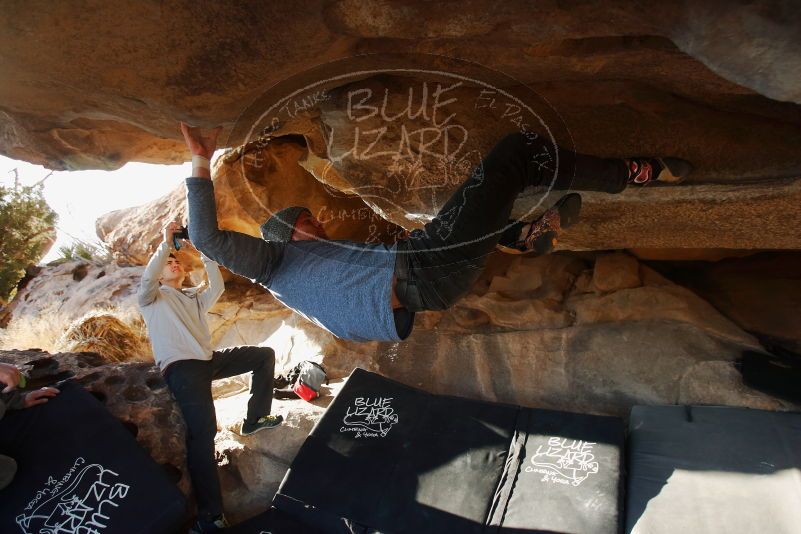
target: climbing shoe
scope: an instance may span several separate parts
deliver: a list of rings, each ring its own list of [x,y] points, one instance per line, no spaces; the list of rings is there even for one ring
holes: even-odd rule
[[[496,247],[503,252],[513,254],[527,254],[532,253],[537,256],[550,253],[557,243],[558,234],[562,229],[570,227],[578,221],[582,202],[581,196],[575,192],[562,197],[538,219],[532,222],[515,221],[502,235]],[[525,237],[521,238],[525,231]]]
[[[667,157],[665,158],[634,158],[624,160],[627,166],[628,172],[628,184],[646,185],[651,182],[674,183],[678,183],[684,180],[693,170],[693,166],[688,161],[678,158]]]
[[[255,422],[251,423],[244,421],[243,422],[240,429],[240,434],[244,436],[253,434],[261,430],[274,428],[280,425],[283,421],[283,416],[279,415],[268,415],[260,418]]]

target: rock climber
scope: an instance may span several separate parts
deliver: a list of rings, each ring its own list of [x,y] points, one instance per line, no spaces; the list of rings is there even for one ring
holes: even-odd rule
[[[576,193],[566,195],[534,222],[509,221],[515,199],[526,187],[551,185],[555,190],[578,190],[620,193],[630,184],[677,183],[692,171],[691,163],[681,159],[648,157],[624,159],[610,159],[584,155],[557,148],[558,172],[553,165],[538,163],[546,147],[539,138],[518,133],[505,136],[457,189],[432,221],[391,245],[329,240],[323,226],[305,206],[282,208],[261,226],[262,238],[219,229],[209,163],[220,128],[205,132],[182,123],[181,129],[193,160],[193,176],[186,179],[190,238],[198,249],[230,270],[262,285],[286,306],[340,338],[361,341],[401,341],[411,333],[415,312],[447,309],[467,293],[483,269],[488,255],[496,248],[509,252],[543,254],[552,251],[557,233],[578,221],[582,198]]]

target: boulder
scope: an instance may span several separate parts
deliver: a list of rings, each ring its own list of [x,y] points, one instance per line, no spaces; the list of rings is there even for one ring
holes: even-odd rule
[[[799,248],[798,236],[781,230],[782,220],[797,220],[801,105],[797,81],[799,12],[789,0],[646,3],[638,0],[622,0],[577,6],[514,1],[497,10],[490,1],[432,4],[418,0],[399,4],[343,0],[309,5],[269,4],[198,6],[179,1],[166,12],[159,5],[137,2],[105,4],[89,11],[77,0],[52,5],[37,2],[8,6],[0,32],[0,47],[11,52],[0,59],[5,84],[0,85],[0,153],[58,169],[114,169],[131,160],[170,163],[188,159],[177,125],[179,119],[203,126],[224,125],[220,146],[233,149],[218,170],[220,224],[250,234],[272,209],[307,201],[318,216],[330,219],[334,234],[387,240],[428,220],[497,140],[526,123],[534,132],[577,151],[601,156],[672,155],[689,159],[697,167],[686,187],[638,189],[611,199],[606,195],[588,196],[584,221],[561,242],[565,249],[601,250],[627,248]],[[182,213],[177,203],[136,220],[121,212],[101,223],[99,231],[120,255],[141,264],[157,241],[157,231],[146,230],[139,243],[126,243],[125,234]],[[304,136],[312,154],[300,157],[296,148],[262,146],[260,120],[267,118],[270,137]],[[518,203],[515,215],[534,214],[546,203],[540,192]],[[431,157],[445,138],[450,139],[451,159]],[[527,105],[535,111],[524,120],[518,111]],[[205,28],[204,39],[196,39],[198,24]],[[291,159],[305,162],[305,175]]]
[[[302,138],[291,140],[280,139],[264,147],[253,147],[241,155],[231,154],[216,161],[214,174],[215,196],[220,228],[239,232],[261,238],[260,227],[274,212],[289,206],[299,205],[307,207],[324,223],[330,238],[381,241],[399,233],[401,229],[385,220],[354,194],[343,194],[319,182],[298,163],[307,151]],[[185,185],[181,184],[178,188],[161,198],[144,205],[111,212],[99,218],[96,225],[98,237],[105,242],[117,261],[141,265],[146,263],[162,240],[164,226],[171,220],[178,220],[188,223]],[[179,258],[193,267],[201,267],[196,254],[179,253]]]
[[[662,270],[666,276],[689,289],[707,301],[739,327],[757,337],[768,349],[801,354],[801,319],[797,312],[801,297],[801,254],[784,252],[780,253],[763,253],[742,258],[729,258],[715,263],[701,262],[673,262],[663,265]]]
[[[5,328],[0,330],[0,348],[39,348],[55,352],[66,351],[69,344],[63,336],[71,326],[86,316],[94,315],[101,311],[119,318],[136,332],[142,333],[141,318],[136,308],[136,294],[143,267],[121,267],[114,263],[104,264],[81,261],[70,261],[55,265],[43,266],[35,276],[17,294],[8,307],[9,318]],[[130,355],[135,359],[140,356],[150,357],[149,350],[143,354]],[[83,273],[76,277],[75,273]]]
[[[793,73],[798,71],[798,12],[788,0],[731,3],[717,0],[699,5],[685,2],[645,3],[634,0],[617,0],[599,5],[567,6],[510,2],[500,11],[488,2],[463,3],[445,2],[435,7],[421,1],[391,4],[344,0],[303,6],[262,4],[205,6],[200,11],[191,2],[172,5],[168,13],[155,4],[125,2],[86,11],[80,2],[32,3],[7,8],[0,34],[2,49],[15,51],[2,59],[2,154],[59,169],[116,168],[130,160],[170,163],[187,159],[174,121],[180,119],[208,125],[233,123],[246,105],[287,76],[330,61],[359,54],[408,52],[447,55],[486,65],[525,84],[568,95],[574,107],[584,108],[585,119],[600,118],[588,109],[604,104],[617,109],[619,124],[632,133],[627,141],[610,134],[620,144],[642,136],[641,127],[631,129],[624,115],[633,104],[648,109],[651,118],[670,115],[672,110],[653,106],[657,94],[674,101],[674,107],[696,103],[721,117],[750,105],[760,114],[782,118],[782,109],[796,112],[796,108],[755,96],[758,92],[778,101],[801,102]],[[604,92],[611,79],[630,88],[621,106]],[[591,132],[595,121],[572,121],[571,125]],[[577,90],[594,96],[586,101],[575,97]],[[198,24],[205,28],[204,39],[196,39]],[[657,131],[653,122],[642,130]]]
[[[162,197],[138,207],[118,210],[104,214],[95,223],[97,236],[102,240],[117,262],[133,265],[145,265],[163,239],[163,229],[171,221],[181,221],[184,225],[188,219],[186,205],[186,188],[182,183],[179,187]],[[178,256],[183,262],[198,268],[201,262],[191,255],[179,252]]]
[[[593,272],[593,286],[599,292],[619,291],[619,290],[634,288],[641,286],[641,281],[639,271],[639,263],[636,258],[624,253],[600,254],[596,260]]]
[[[694,293],[679,286],[623,254],[599,255],[597,259],[573,254],[554,254],[543,257],[491,262],[489,271],[470,295],[448,311],[438,314],[434,325],[419,321],[409,340],[377,355],[379,372],[415,386],[442,393],[534,406],[623,415],[635,404],[718,403],[784,410],[793,405],[745,388],[734,364],[746,350],[764,350],[758,341]],[[608,259],[625,261],[631,273],[638,273],[638,287],[619,287],[599,294],[588,282],[596,276],[586,270],[594,263],[596,269]],[[531,279],[543,281],[541,287],[515,299],[487,288],[521,286]]]

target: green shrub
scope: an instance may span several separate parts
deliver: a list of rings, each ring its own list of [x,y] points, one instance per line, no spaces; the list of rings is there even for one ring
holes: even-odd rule
[[[109,259],[110,253],[101,246],[78,240],[69,245],[61,245],[58,250],[61,258],[60,259],[68,261],[76,260],[99,261],[105,261]]]
[[[0,226],[2,233],[0,240],[0,304],[6,303],[13,295],[19,281],[24,275],[26,267],[39,261],[55,237],[56,213],[45,203],[41,183],[34,186],[23,186],[17,182],[11,187],[0,186]]]

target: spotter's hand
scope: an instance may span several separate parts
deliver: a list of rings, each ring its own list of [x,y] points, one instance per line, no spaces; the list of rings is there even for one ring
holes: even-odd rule
[[[51,398],[54,397],[60,393],[58,389],[51,387],[45,387],[31,392],[26,395],[24,401],[24,407],[27,408],[45,403]]]
[[[2,389],[2,393],[7,393],[15,389],[19,385],[20,379],[20,371],[16,366],[4,363],[0,363],[0,385],[5,384],[5,388]]]

